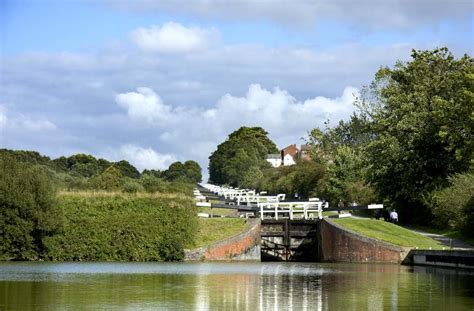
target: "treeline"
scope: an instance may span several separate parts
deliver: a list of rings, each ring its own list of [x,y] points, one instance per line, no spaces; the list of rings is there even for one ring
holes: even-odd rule
[[[63,157],[53,160],[31,151],[16,151],[1,149],[0,154],[0,260],[80,260],[162,261],[181,260],[184,255],[184,245],[192,239],[196,229],[196,212],[190,195],[196,181],[201,181],[201,170],[197,162],[173,163],[166,171],[147,170],[140,173],[126,161],[112,162],[86,155],[75,155],[67,158]],[[63,192],[58,195],[58,190],[75,190],[72,192]],[[103,190],[97,194],[94,190]]]
[[[246,188],[254,188],[275,193],[283,192],[290,196],[316,196],[327,199],[333,207],[341,199],[347,204],[354,202],[360,203],[383,202],[386,207],[398,209],[402,222],[438,226],[461,231],[466,236],[474,236],[474,188],[473,159],[474,141],[473,137],[474,121],[474,60],[467,54],[456,60],[446,47],[428,51],[413,51],[411,62],[398,62],[393,68],[383,67],[376,73],[373,82],[365,88],[355,103],[357,110],[348,121],[340,121],[337,126],[311,129],[306,141],[311,147],[311,161],[300,161],[291,167],[270,168],[263,153],[252,153],[259,159],[246,163],[246,157],[240,155],[270,144],[263,129],[250,129],[264,135],[246,142],[245,137],[239,134],[242,129],[231,134],[226,142],[220,145],[210,158],[210,178],[213,182]],[[227,172],[238,172],[238,177],[234,178]]]
[[[169,168],[163,171],[151,169],[146,169],[141,173],[132,165],[127,161],[112,162],[101,158],[97,159],[91,155],[83,154],[78,154],[67,157],[62,156],[55,159],[51,159],[34,151],[29,151],[0,149],[0,157],[8,157],[37,167],[45,171],[58,189],[71,191],[78,190],[99,190],[122,191],[131,193],[144,191],[151,192],[180,192],[183,187],[188,188],[185,184],[194,184],[200,182],[202,178],[201,168],[197,162],[190,160],[183,163],[179,162],[172,163]]]

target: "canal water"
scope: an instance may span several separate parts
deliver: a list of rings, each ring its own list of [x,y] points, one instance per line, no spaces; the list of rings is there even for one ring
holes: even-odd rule
[[[424,267],[410,267],[387,264],[330,264],[308,263],[0,263],[0,310],[253,310],[452,310],[474,310],[474,272]]]

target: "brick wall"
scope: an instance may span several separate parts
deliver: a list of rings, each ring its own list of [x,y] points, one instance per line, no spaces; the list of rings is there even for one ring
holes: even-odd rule
[[[234,259],[235,260],[260,260],[260,219],[248,219],[250,229],[242,233],[235,236],[203,248],[187,251],[185,255],[185,260],[207,260],[211,261],[228,260]],[[258,247],[258,251],[254,250]]]
[[[406,256],[408,250],[370,238],[355,233],[327,220],[322,220],[320,227],[320,261],[339,262],[385,262],[400,263]]]

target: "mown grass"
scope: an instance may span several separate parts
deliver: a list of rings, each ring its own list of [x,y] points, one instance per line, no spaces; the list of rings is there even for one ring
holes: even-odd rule
[[[238,215],[237,214],[237,212],[238,211],[230,209],[214,208],[212,210],[213,215],[228,216]],[[210,215],[211,213],[211,208],[205,207],[200,207],[199,210],[200,213],[206,213]]]
[[[409,226],[404,226],[408,229],[418,230],[423,231],[428,233],[439,234],[450,238],[459,240],[471,245],[474,246],[474,238],[469,238],[463,235],[460,231],[456,230],[448,229],[444,229],[432,227],[423,226],[415,225],[411,225]]]
[[[394,224],[380,220],[370,219],[363,219],[344,218],[340,219],[331,219],[330,221],[342,226],[359,234],[384,241],[398,246],[422,249],[442,249],[444,246],[440,243],[430,238]]]
[[[194,237],[194,241],[184,246],[189,249],[197,248],[212,244],[221,240],[231,237],[244,231],[248,228],[245,219],[235,218],[200,218],[198,221],[198,228]]]

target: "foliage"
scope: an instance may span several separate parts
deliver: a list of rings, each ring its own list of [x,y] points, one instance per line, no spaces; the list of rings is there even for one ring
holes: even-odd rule
[[[168,181],[179,181],[183,182],[196,183],[201,182],[202,178],[201,169],[200,165],[196,162],[191,160],[184,163],[179,162],[175,162],[170,165],[169,168],[161,173],[161,177]]]
[[[450,186],[444,189],[436,191],[434,194],[434,201],[433,212],[439,225],[445,226],[446,224],[451,229],[458,230],[467,237],[474,238],[474,173],[459,174],[449,179],[451,184]]]
[[[330,128],[327,123],[324,131],[316,128],[310,132],[307,143],[311,146],[311,155],[313,160],[326,167],[326,175],[319,195],[324,197],[331,205],[335,205],[341,200],[347,204],[354,202],[361,204],[373,203],[376,199],[376,194],[372,186],[366,180],[367,168],[365,159],[364,148],[370,140],[370,135],[368,132],[369,123],[366,117],[354,113],[348,121],[340,121],[337,126]]]
[[[162,179],[149,174],[146,174],[141,177],[139,181],[142,186],[146,192],[151,193],[181,193],[187,195],[191,194],[195,184],[193,183],[179,181],[175,181],[169,182]]]
[[[267,137],[267,132],[259,127],[242,127],[229,135],[229,138],[218,146],[216,151],[211,154],[209,165],[210,182],[220,184],[228,184],[234,186],[240,186],[243,180],[243,177],[248,169],[256,166],[260,168],[268,167],[268,163],[264,160],[269,153],[277,153],[278,151],[275,144]]]
[[[298,161],[295,165],[289,166],[284,166],[277,168],[270,168],[264,171],[264,179],[261,184],[261,189],[265,189],[270,193],[284,193],[290,198],[297,196],[302,198],[306,198],[310,196],[318,196],[322,194],[322,185],[324,184],[326,171],[325,167],[323,164],[312,161]]]
[[[106,190],[117,190],[121,189],[124,182],[124,178],[119,169],[113,165],[100,174],[94,177],[90,180],[90,184],[93,189]]]
[[[46,237],[52,234],[60,227],[62,219],[61,213],[56,207],[54,200],[55,192],[51,181],[44,171],[25,162],[19,162],[13,155],[1,152],[0,160],[0,259],[4,260],[13,259],[20,260],[42,258],[44,251],[44,241]]]
[[[158,170],[150,169],[144,169],[142,172],[142,177],[146,175],[149,175],[157,178],[161,178],[161,176],[162,172]]]
[[[59,204],[65,215],[66,220],[63,230],[59,233],[46,239],[45,244],[47,252],[45,258],[49,260],[60,261],[158,261],[179,260],[183,258],[183,245],[192,240],[197,228],[196,210],[190,197],[169,197],[134,195],[87,195],[70,193],[60,196]]]
[[[20,162],[24,162],[35,165],[45,165],[49,163],[51,161],[49,157],[43,156],[37,152],[33,151],[15,150],[17,151],[6,149],[0,149],[0,156],[6,156],[8,155],[16,160]]]
[[[123,176],[136,179],[140,177],[140,172],[133,166],[127,161],[123,160],[122,160],[115,163],[114,164],[115,167],[118,168],[122,176]]]
[[[128,179],[127,181],[126,179],[122,186],[122,191],[126,193],[133,193],[142,192],[144,191],[144,187],[137,181],[133,179]]]
[[[376,73],[375,79],[359,104],[363,113],[371,120],[370,127],[374,138],[368,145],[366,151],[369,167],[368,179],[377,189],[381,195],[390,199],[400,207],[402,213],[410,220],[423,221],[429,219],[429,204],[431,192],[439,187],[445,186],[448,176],[468,169],[471,162],[474,143],[472,138],[474,117],[473,93],[474,79],[473,59],[466,55],[456,60],[446,48],[429,51],[413,51],[411,62],[404,63],[398,62],[393,69],[384,67]]]
[[[121,190],[128,193],[133,193],[142,191],[155,192],[191,193],[193,184],[200,182],[202,178],[201,169],[198,163],[194,161],[187,161],[183,163],[178,162],[181,169],[175,170],[176,166],[171,165],[169,169],[163,172],[155,170],[144,170],[142,175],[136,169],[136,168],[126,161],[111,162],[104,159],[97,159],[90,155],[84,154],[78,154],[67,157],[63,156],[53,160],[48,157],[43,156],[36,152],[30,151],[19,151],[4,149],[0,149],[0,156],[9,156],[21,162],[27,163],[29,167],[35,167],[40,170],[42,170],[55,186],[60,189],[69,191],[98,190],[117,191]],[[167,180],[164,179],[163,173],[167,174],[170,173]]]
[[[240,187],[244,188],[253,189],[258,189],[262,188],[262,184],[264,176],[262,170],[257,166],[252,166],[247,170],[243,173],[240,184]]]
[[[362,153],[345,145],[341,145],[335,149],[333,160],[328,165],[328,181],[326,187],[326,193],[329,201],[334,203],[334,205],[341,200],[347,204],[350,203],[367,204],[374,203],[376,196],[374,190],[365,182],[366,168],[364,165]]]

